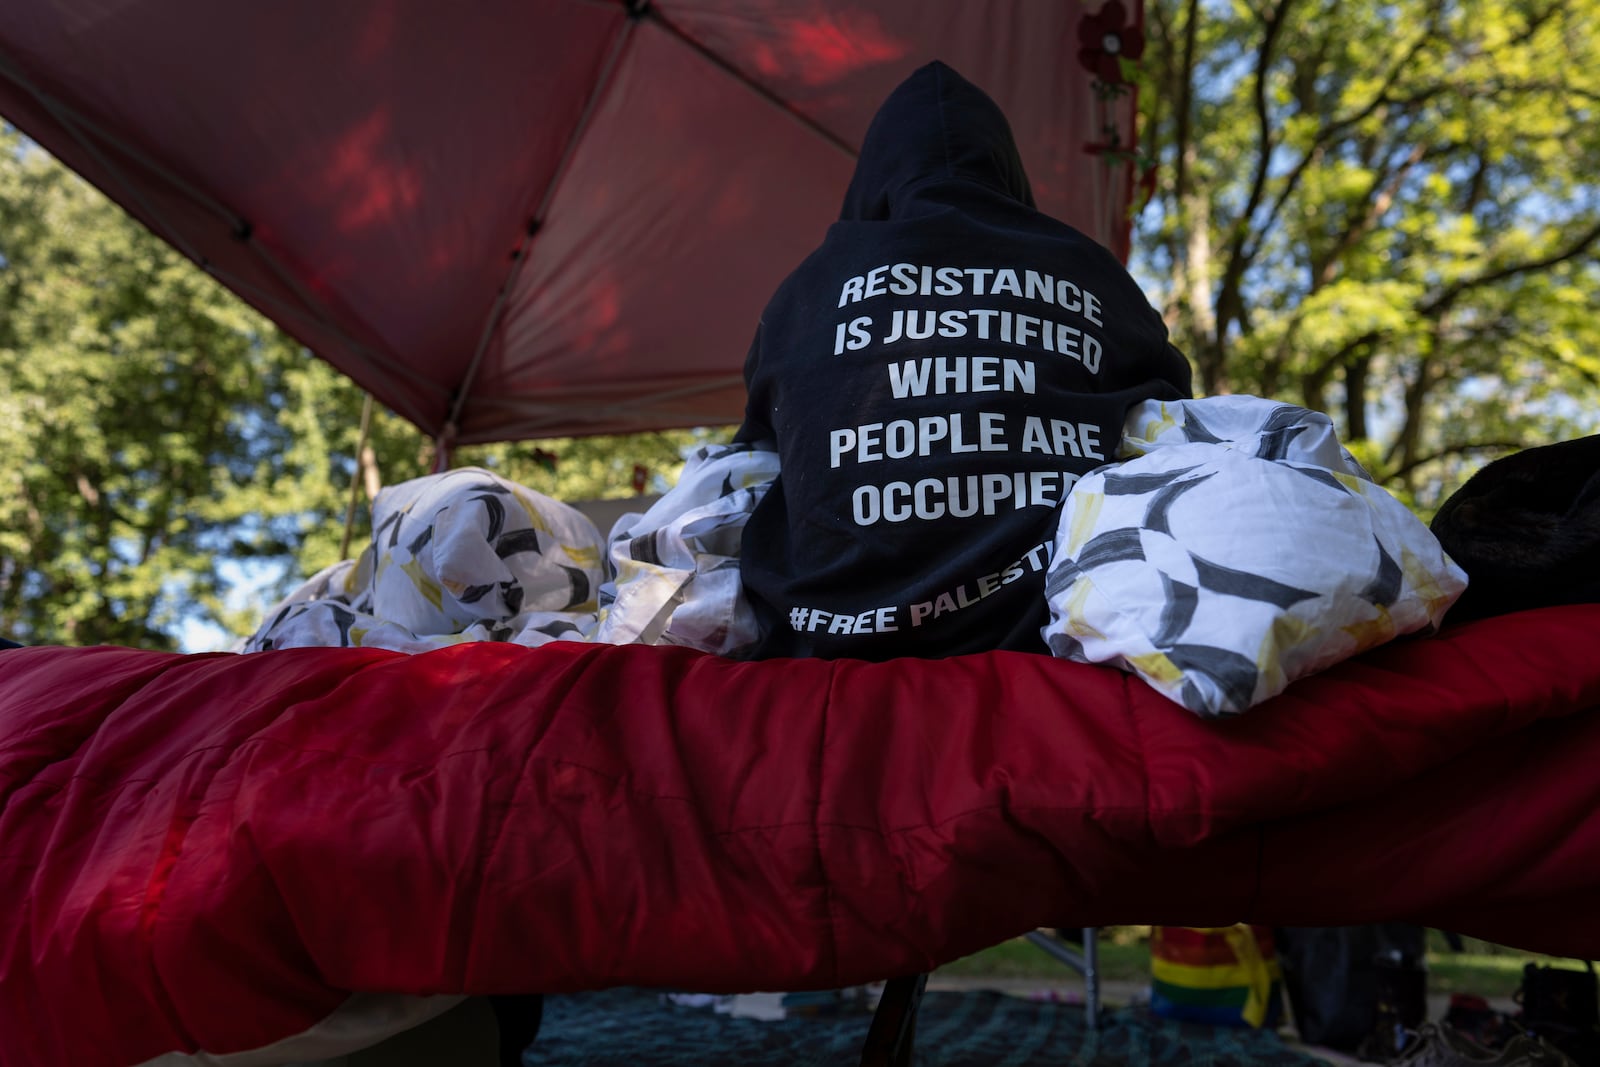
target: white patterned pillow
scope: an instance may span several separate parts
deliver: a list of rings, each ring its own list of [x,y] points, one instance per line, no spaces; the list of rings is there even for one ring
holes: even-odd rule
[[[1085,662],[1108,663],[1133,671],[1162,693],[1202,716],[1236,714],[1282,691],[1289,683],[1401,634],[1433,629],[1465,587],[1466,575],[1447,557],[1429,530],[1400,502],[1372,482],[1339,445],[1326,415],[1254,397],[1228,396],[1193,401],[1144,403],[1129,412],[1121,455],[1133,458],[1095,471],[1078,482],[1065,503],[1046,589],[1052,619],[1042,632],[1055,655]]]

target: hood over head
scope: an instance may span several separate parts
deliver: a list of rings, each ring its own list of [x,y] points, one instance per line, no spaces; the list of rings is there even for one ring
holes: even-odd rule
[[[1000,108],[986,93],[937,60],[918,69],[890,94],[875,116],[866,135],[840,216],[842,221],[883,221],[905,215],[916,190],[932,182],[971,181],[1033,209],[1033,196],[1010,126]]]

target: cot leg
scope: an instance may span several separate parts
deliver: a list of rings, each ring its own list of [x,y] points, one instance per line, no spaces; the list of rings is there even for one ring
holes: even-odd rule
[[[1087,1025],[1090,1030],[1097,1029],[1100,1011],[1100,990],[1098,970],[1097,927],[1082,928],[1082,951],[1067,946],[1063,937],[1054,937],[1039,930],[1029,931],[1025,937],[1059,961],[1082,974],[1085,981],[1085,1008]]]
[[[1083,952],[1084,962],[1083,973],[1085,981],[1085,1007],[1087,1028],[1092,1031],[1097,1029],[1100,1012],[1100,993],[1098,965],[1097,930],[1093,927],[1087,927],[1083,929]]]
[[[523,1051],[535,1041],[542,1021],[543,995],[492,995],[488,998],[498,1026],[498,1054],[501,1067],[521,1067]]]
[[[892,979],[887,982],[875,1012],[864,1043],[860,1067],[910,1067],[914,1046],[916,1014],[926,985],[927,974]]]

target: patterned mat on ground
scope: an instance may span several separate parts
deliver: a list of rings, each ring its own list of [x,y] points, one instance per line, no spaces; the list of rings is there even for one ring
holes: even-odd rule
[[[928,992],[918,1018],[915,1064],[919,1067],[1025,1067],[1032,1065],[1115,1067],[1325,1067],[1325,1063],[1285,1045],[1274,1033],[1167,1022],[1132,1008],[1107,1013],[1098,1032],[1087,1031],[1081,1006],[1027,1000],[993,992]],[[657,992],[614,990],[599,993],[547,997],[540,1037],[524,1056],[525,1067],[601,1067],[605,1065],[794,1065],[798,1067],[829,1067],[858,1064],[870,1016],[864,1013],[758,1021],[667,1003]]]

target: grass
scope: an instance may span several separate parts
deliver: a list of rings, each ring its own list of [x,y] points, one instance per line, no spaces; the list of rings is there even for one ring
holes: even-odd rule
[[[1527,963],[1583,969],[1580,961],[1543,956],[1463,937],[1463,952],[1451,951],[1440,931],[1428,930],[1428,986],[1432,993],[1471,993],[1490,998],[1509,998],[1519,989],[1524,967]],[[940,968],[939,974],[973,978],[1060,980],[1073,976],[1071,971],[1025,940],[1018,937]],[[1149,927],[1128,926],[1103,928],[1098,939],[1098,962],[1103,981],[1148,983],[1150,974]]]

